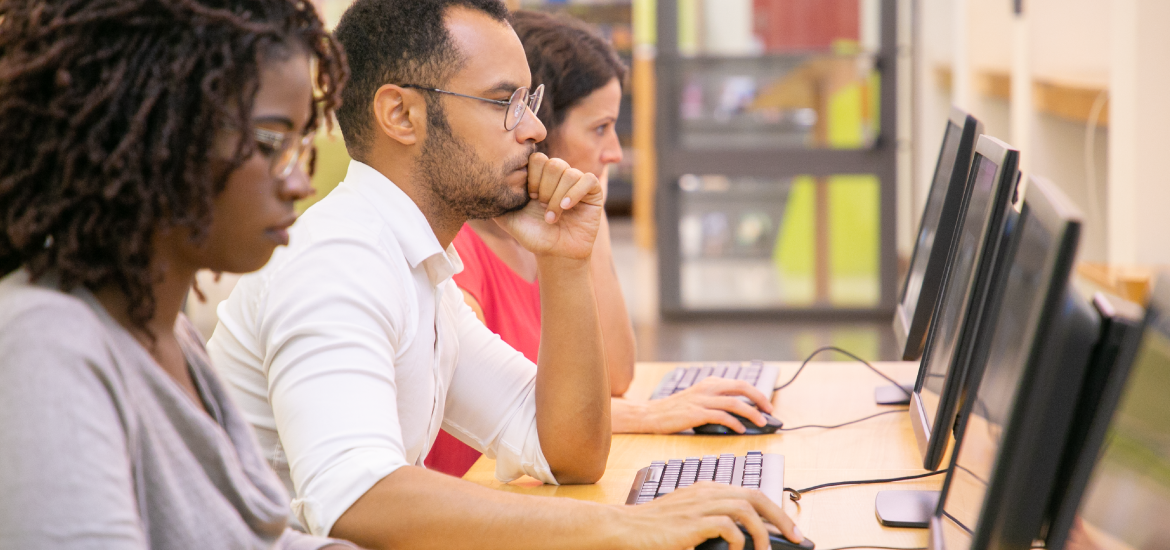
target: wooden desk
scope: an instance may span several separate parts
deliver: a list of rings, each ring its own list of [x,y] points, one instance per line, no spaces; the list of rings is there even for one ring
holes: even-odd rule
[[[835,430],[807,429],[762,436],[614,435],[605,475],[595,485],[553,486],[525,477],[504,485],[494,478],[494,461],[482,457],[463,478],[499,490],[538,495],[557,496],[615,504],[624,503],[637,470],[657,460],[723,453],[745,454],[749,449],[786,455],[785,482],[787,487],[801,488],[832,481],[894,477],[924,473],[908,414],[891,414]],[[884,527],[877,522],[873,504],[878,491],[889,489],[940,489],[943,476],[907,482],[822,489],[805,495],[798,504],[787,500],[783,507],[820,549],[867,544],[900,547],[926,547],[927,531]],[[811,424],[834,425],[897,407],[884,407],[874,404],[873,388],[887,383],[860,364],[849,362],[812,362],[793,385],[774,395],[775,415],[789,427]],[[627,399],[645,400],[663,375],[678,364],[670,363],[639,363]],[[917,373],[918,362],[875,363],[880,370],[900,382],[911,382]],[[781,362],[780,382],[789,380],[800,364],[795,362]]]

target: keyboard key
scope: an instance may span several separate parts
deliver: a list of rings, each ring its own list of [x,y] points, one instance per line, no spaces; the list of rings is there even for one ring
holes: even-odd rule
[[[700,481],[711,481],[725,485],[738,486],[761,491],[775,502],[781,502],[783,497],[783,456],[771,454],[766,455],[759,451],[750,451],[743,457],[728,453],[654,462],[639,473],[640,483],[636,482],[627,498],[627,504],[642,504]]]

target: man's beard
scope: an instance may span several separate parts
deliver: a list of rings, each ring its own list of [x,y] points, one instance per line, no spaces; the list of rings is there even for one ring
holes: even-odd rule
[[[535,145],[528,153],[504,163],[502,170],[480,160],[475,151],[453,135],[442,110],[432,108],[428,121],[428,132],[417,165],[417,176],[453,213],[468,219],[490,219],[524,208],[530,200],[526,185],[519,191],[511,189],[505,179],[516,170],[526,165],[530,154],[535,151]]]

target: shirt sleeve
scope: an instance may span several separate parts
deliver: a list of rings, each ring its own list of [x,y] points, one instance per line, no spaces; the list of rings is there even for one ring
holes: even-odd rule
[[[456,285],[444,283],[442,305],[448,308],[455,319],[459,342],[459,357],[447,395],[443,426],[448,432],[496,460],[496,478],[506,483],[525,474],[549,484],[557,483],[541,449],[537,427],[535,393],[536,365],[485,327],[465,303]]]
[[[337,519],[378,481],[408,463],[398,413],[394,361],[407,301],[402,297],[404,279],[374,242],[339,237],[315,242],[278,269],[271,279],[258,332],[264,353],[270,403],[296,492],[292,507],[301,523],[314,535],[327,535]]]
[[[60,305],[38,306],[21,312],[4,312],[20,320],[0,324],[0,423],[0,548],[92,548],[98,539],[104,549],[145,549],[147,545],[138,509],[127,442],[127,420],[119,406],[126,398],[108,354],[100,353],[104,346],[91,311]]]

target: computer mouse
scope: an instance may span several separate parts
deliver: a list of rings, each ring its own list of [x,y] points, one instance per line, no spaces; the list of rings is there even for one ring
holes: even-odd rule
[[[746,429],[744,435],[750,435],[771,434],[776,432],[783,424],[780,420],[767,413],[761,413],[764,417],[766,421],[765,426],[758,426],[749,419],[736,415],[732,415],[744,425]],[[694,427],[694,433],[704,435],[740,435],[730,428],[719,424],[706,424]]]
[[[785,537],[773,526],[769,524],[765,524],[769,531],[770,548],[773,550],[814,550],[815,544],[807,537],[799,544],[790,541]],[[721,538],[714,538],[706,541],[696,546],[694,550],[726,550],[730,547],[727,541]],[[754,550],[754,542],[752,538],[741,525],[740,530],[744,533],[745,539],[744,550]]]

